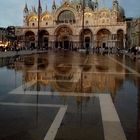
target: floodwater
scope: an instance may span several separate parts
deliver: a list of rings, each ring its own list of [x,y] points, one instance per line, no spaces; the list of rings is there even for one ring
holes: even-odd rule
[[[8,104],[0,106],[0,140],[39,140],[43,140],[46,134],[54,120],[60,108],[52,105],[67,105],[68,108],[55,137],[55,140],[88,140],[92,139],[99,140],[104,140],[102,121],[100,108],[99,99],[89,95],[104,94],[110,94],[120,119],[127,138],[127,140],[140,140],[140,66],[139,61],[134,61],[127,57],[127,56],[91,54],[87,55],[83,53],[63,51],[61,52],[51,52],[40,54],[36,54],[21,56],[2,58],[0,58],[0,102],[9,103],[15,103],[14,105]],[[40,104],[49,104],[50,106],[41,107]],[[18,103],[23,103],[22,105],[18,105]],[[33,104],[31,106],[27,104]]]

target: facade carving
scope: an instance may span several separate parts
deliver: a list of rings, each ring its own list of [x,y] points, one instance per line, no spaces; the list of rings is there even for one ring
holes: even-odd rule
[[[22,46],[29,48],[31,47],[36,48],[38,45],[38,34],[39,36],[40,47],[48,48],[49,47],[59,47],[67,49],[72,48],[80,48],[83,46],[81,45],[84,41],[84,47],[96,48],[97,47],[114,47],[125,48],[125,39],[126,29],[125,14],[123,8],[120,7],[117,0],[113,0],[112,4],[112,8],[100,8],[97,0],[96,1],[86,0],[84,7],[80,1],[81,0],[73,0],[71,1],[67,0],[63,0],[60,6],[57,6],[54,0],[52,6],[52,10],[51,12],[46,9],[45,11],[42,11],[41,2],[40,5],[39,12],[34,8],[31,10],[29,10],[26,3],[24,10],[23,26],[16,28],[16,34]],[[40,28],[38,33],[38,24]],[[84,13],[83,11],[84,8]],[[84,18],[84,23],[83,21]]]

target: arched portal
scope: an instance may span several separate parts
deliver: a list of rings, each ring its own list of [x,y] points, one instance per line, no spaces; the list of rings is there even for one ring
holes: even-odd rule
[[[89,29],[84,29],[81,33],[80,38],[81,46],[87,49],[91,48],[92,44],[92,40],[93,36],[92,31]]]
[[[124,49],[124,43],[123,38],[124,40],[124,34],[123,29],[122,31],[121,29],[117,31],[117,47],[122,49],[123,47]]]
[[[70,49],[72,44],[71,40],[72,42],[72,34],[73,34],[71,29],[67,26],[62,26],[64,27],[60,27],[57,31],[56,29],[56,42],[55,46],[58,47],[66,49]]]
[[[48,48],[49,38],[49,33],[45,30],[41,30],[39,33],[39,38],[40,48],[44,48],[47,49]]]
[[[31,49],[35,48],[35,36],[34,32],[30,31],[27,31],[25,34],[25,47],[29,49],[31,48]]]
[[[97,34],[97,47],[101,47],[104,48],[108,47],[109,40],[111,39],[111,32],[109,30],[105,29],[102,29],[98,31]]]

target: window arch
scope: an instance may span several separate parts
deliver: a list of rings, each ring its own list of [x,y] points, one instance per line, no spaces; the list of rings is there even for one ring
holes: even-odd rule
[[[64,10],[66,11],[62,11],[58,16],[57,22],[60,23],[75,23],[75,16],[73,12],[69,10]]]

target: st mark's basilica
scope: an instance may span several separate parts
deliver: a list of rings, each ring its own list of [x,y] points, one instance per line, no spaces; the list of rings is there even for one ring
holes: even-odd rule
[[[40,1],[38,10],[34,7],[32,7],[32,10],[29,9],[27,4],[25,4],[23,22],[23,26],[18,27],[16,30],[16,35],[18,36],[18,40],[21,46],[25,46],[28,48],[32,47],[35,48],[40,44],[40,47],[45,48],[51,48],[58,47],[66,49],[77,48],[77,49],[89,47],[90,49],[95,48],[125,48],[126,41],[125,37],[126,33],[126,28],[125,13],[123,8],[119,4],[118,0],[112,0],[112,8],[101,7],[98,0],[85,0],[85,7],[81,1],[82,0],[63,0],[59,6],[55,4],[57,3],[53,0],[52,10],[48,11],[48,9],[42,10],[42,4]]]

